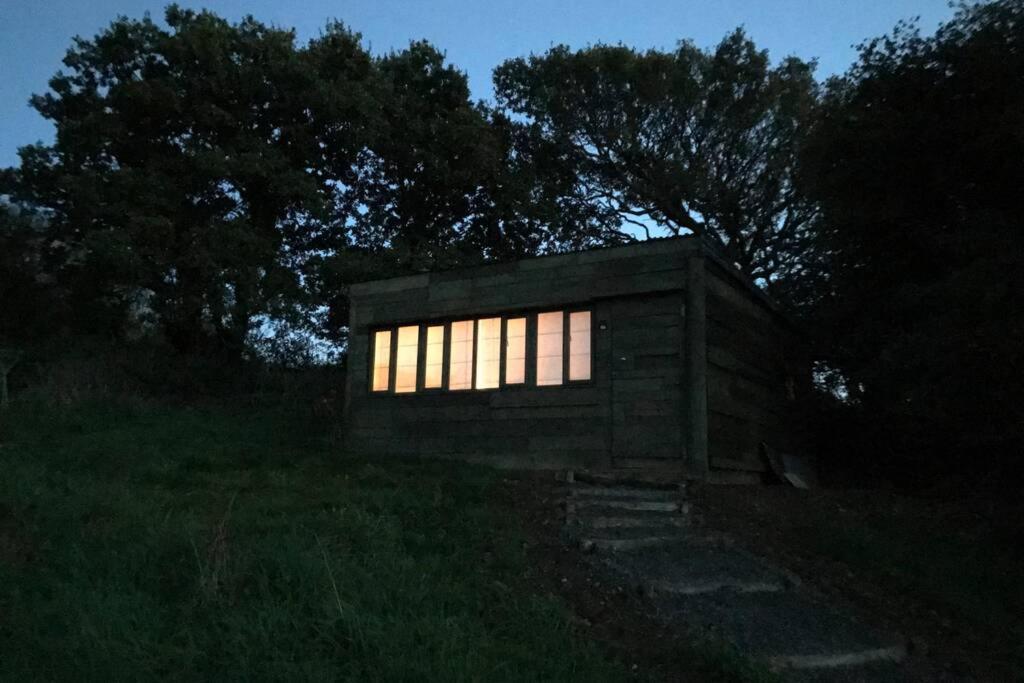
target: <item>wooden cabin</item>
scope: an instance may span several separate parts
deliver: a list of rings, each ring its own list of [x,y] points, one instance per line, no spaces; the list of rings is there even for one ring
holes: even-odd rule
[[[688,475],[759,473],[765,469],[760,443],[788,449],[787,411],[794,396],[788,353],[797,338],[792,327],[760,290],[718,257],[698,238],[680,237],[362,283],[352,286],[349,352],[345,406],[346,448],[359,454],[456,458],[514,468],[609,468],[674,469]]]

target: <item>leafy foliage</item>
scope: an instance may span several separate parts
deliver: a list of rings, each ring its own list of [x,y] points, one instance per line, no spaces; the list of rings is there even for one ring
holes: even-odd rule
[[[152,292],[151,304],[169,338],[182,350],[193,351],[212,346],[239,352],[253,315],[267,311],[276,297],[297,292],[296,275],[285,260],[290,234],[325,210],[330,189],[322,178],[307,171],[321,159],[320,141],[310,126],[311,114],[324,104],[309,97],[315,83],[306,58],[295,50],[292,32],[269,28],[249,18],[234,26],[212,15],[170,7],[165,30],[150,20],[121,19],[91,41],[77,39],[64,60],[69,70],[51,79],[52,92],[33,98],[33,106],[57,125],[57,142],[52,148],[32,147],[22,150],[21,185],[25,198],[49,209],[51,233],[60,240],[51,257],[58,260],[57,273],[88,309],[99,298],[112,308],[126,309],[141,292]],[[66,258],[76,250],[82,258]]]
[[[728,257],[754,278],[772,282],[793,266],[816,212],[799,193],[793,179],[797,141],[815,99],[813,65],[791,57],[771,68],[766,52],[759,51],[741,30],[729,34],[713,51],[703,51],[689,42],[681,42],[675,52],[638,51],[622,46],[599,45],[574,52],[561,45],[540,56],[510,60],[495,70],[498,101],[531,124],[541,153],[558,162],[556,169],[574,180],[562,187],[564,202],[584,207],[613,230],[638,229],[649,234],[652,224],[675,234],[686,232],[710,235],[722,244]]]
[[[1024,2],[1004,1],[962,8],[932,37],[922,37],[912,25],[899,25],[891,35],[863,44],[859,61],[846,76],[830,81],[803,158],[803,176],[825,216],[819,234],[821,251],[828,254],[828,287],[820,290],[817,311],[823,356],[842,371],[867,428],[859,433],[874,440],[857,448],[885,454],[906,471],[929,472],[937,465],[978,466],[988,471],[999,457],[1007,469],[1024,434],[1024,388],[1022,384],[1024,321],[1020,273],[1024,265],[1024,195],[1019,191],[1024,181]]]
[[[269,27],[249,17],[234,25],[212,14],[169,7],[165,27],[149,19],[119,19],[92,40],[77,39],[65,58],[66,70],[50,80],[51,91],[33,98],[33,106],[57,126],[56,144],[24,148],[15,183],[17,201],[46,211],[49,268],[71,297],[83,331],[117,333],[126,315],[141,308],[152,315],[162,332],[181,352],[240,354],[262,320],[277,320],[298,331],[317,331],[339,339],[347,320],[347,285],[351,280],[533,253],[552,243],[541,221],[530,217],[529,187],[512,160],[518,132],[511,123],[470,102],[466,75],[445,63],[443,55],[426,42],[374,59],[347,28],[334,22],[306,46],[298,47],[292,31]]]

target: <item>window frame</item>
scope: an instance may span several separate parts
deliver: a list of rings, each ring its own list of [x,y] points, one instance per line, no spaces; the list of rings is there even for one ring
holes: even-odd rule
[[[367,395],[374,396],[413,397],[423,394],[484,394],[497,391],[543,391],[596,384],[594,359],[597,348],[597,329],[594,305],[536,307],[492,313],[452,316],[404,323],[400,321],[368,328]],[[562,380],[561,384],[537,385],[537,366],[538,314],[562,311],[563,340],[562,349]],[[479,319],[500,318],[499,382],[496,388],[476,389],[477,343],[479,332]],[[450,390],[450,358],[452,342],[452,325],[456,322],[472,322],[473,339],[471,344],[472,358],[470,370],[470,387]],[[590,379],[569,380],[570,354],[570,313],[590,312]],[[395,392],[398,328],[419,326],[415,391]],[[506,382],[507,350],[507,321],[516,318],[525,318],[524,382],[510,384]],[[441,387],[425,388],[427,333],[428,327],[443,327],[442,362]],[[373,376],[376,359],[375,334],[384,331],[391,332],[389,355],[389,378],[387,391],[373,391]]]
[[[392,345],[390,361],[391,373],[389,392],[396,395],[416,394],[423,391],[423,356],[425,356],[424,328],[422,324],[411,323],[409,324],[400,324],[390,328],[381,328],[391,330],[392,340]],[[397,384],[398,360],[398,343],[399,331],[403,328],[415,328],[417,337],[415,374],[412,390],[398,391]]]
[[[453,318],[447,319],[446,328],[447,329],[444,362],[442,373],[443,377],[442,390],[448,393],[462,393],[475,391],[476,355],[477,323],[477,317],[458,316]],[[452,339],[451,330],[452,324],[466,322],[471,322],[472,336],[469,341],[471,355],[468,387],[454,389],[450,388],[450,374],[451,360],[450,356]]]
[[[501,314],[501,336],[499,389],[511,389],[526,388],[530,387],[529,376],[529,369],[530,365],[529,349],[530,345],[529,341],[531,325],[530,321],[532,313],[525,313]],[[523,337],[524,341],[523,374],[523,382],[507,383],[507,353],[508,349],[507,336],[508,322],[512,319],[524,319]]]
[[[421,359],[417,382],[417,393],[435,394],[445,392],[447,384],[447,357],[450,341],[450,321],[435,321],[420,324],[422,341],[419,352]],[[428,330],[433,327],[442,327],[441,368],[441,381],[439,386],[426,388],[426,369],[428,338]]]
[[[534,368],[534,380],[531,386],[535,388],[548,388],[566,386],[568,383],[567,378],[568,356],[568,323],[567,310],[564,306],[536,311],[532,316],[534,320],[534,335],[535,343],[532,361]],[[561,369],[558,382],[540,385],[539,380],[540,359],[537,353],[539,348],[540,334],[540,315],[561,314],[560,352],[561,358]]]
[[[563,371],[565,380],[565,384],[578,385],[593,383],[595,366],[594,359],[596,345],[595,324],[594,312],[592,307],[574,307],[565,309],[564,332],[565,342]],[[571,380],[569,372],[571,351],[570,320],[571,313],[588,312],[590,317],[589,326],[590,343],[588,356],[589,364],[588,379]]]
[[[381,326],[369,329],[369,344],[367,381],[368,391],[371,395],[378,395],[392,394],[394,386],[394,365],[393,360],[396,355],[396,335],[397,326]],[[388,373],[388,381],[387,388],[382,390],[373,389],[377,355],[376,335],[380,332],[389,332]]]

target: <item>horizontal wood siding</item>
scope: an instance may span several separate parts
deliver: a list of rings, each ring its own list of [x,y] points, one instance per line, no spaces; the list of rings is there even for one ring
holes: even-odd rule
[[[685,267],[685,256],[693,249],[686,240],[666,240],[628,247],[569,254],[420,275],[352,286],[352,296],[360,311],[359,324],[365,326],[468,315],[483,315],[507,312],[511,309],[569,306],[611,297],[646,294],[677,289],[680,285],[679,275]]]
[[[683,330],[681,284],[675,292],[651,295],[641,300],[626,298],[617,299],[611,304],[612,316],[612,414],[613,456],[617,458],[679,459],[683,454],[682,398],[683,394],[681,349]]]
[[[686,240],[665,240],[625,247],[569,254],[406,277],[352,286],[354,318],[351,328],[346,448],[364,454],[448,457],[519,467],[607,466],[612,452],[611,329],[620,324],[622,350],[630,360],[618,376],[615,418],[636,426],[635,446],[646,453],[659,449],[666,455],[679,449],[679,349],[681,324],[679,306],[687,256],[694,247]],[[496,390],[382,395],[368,392],[369,333],[377,327],[504,314],[585,308],[592,311],[592,381],[553,387],[508,387]],[[613,319],[620,310],[629,312],[621,322]]]
[[[457,458],[515,467],[601,466],[611,464],[613,457],[652,459],[685,458],[689,433],[685,343],[687,263],[697,253],[691,240],[667,240],[353,285],[346,397],[346,448],[358,453]],[[482,391],[432,391],[401,395],[369,393],[369,334],[374,328],[463,319],[585,307],[592,311],[592,380],[586,383],[553,387],[532,387],[533,329],[527,336],[527,385]],[[777,449],[789,449],[787,371],[795,334],[769,302],[711,257],[706,262],[706,359],[708,452],[711,468],[762,470],[758,447],[762,440]]]
[[[609,405],[608,338],[597,326],[608,321],[608,304],[594,301],[590,306],[594,336],[592,381],[588,383],[546,387],[508,387],[497,390],[380,395],[366,392],[367,362],[362,348],[366,340],[356,345],[352,374],[365,378],[354,389],[347,424],[346,444],[350,451],[364,454],[456,458],[509,467],[549,468],[575,466],[595,467],[607,464],[609,455]],[[356,334],[362,340],[368,339],[368,334]]]
[[[761,441],[778,450],[792,447],[787,432],[787,413],[791,404],[787,391],[787,355],[795,338],[787,323],[763,299],[740,284],[732,274],[723,271],[720,265],[709,262],[707,274],[707,358],[709,455],[711,468],[762,471],[765,467],[758,451]]]

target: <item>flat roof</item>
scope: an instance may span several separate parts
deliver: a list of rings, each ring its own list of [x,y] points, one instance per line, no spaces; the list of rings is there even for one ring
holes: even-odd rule
[[[685,252],[697,246],[696,236],[691,235],[654,238],[625,244],[599,245],[578,250],[536,255],[519,258],[424,271],[418,273],[357,282],[351,285],[350,292],[355,295],[368,294],[378,291],[397,291],[404,288],[423,287],[426,283],[424,279],[435,274],[444,274],[445,280],[478,277],[500,272],[510,264],[527,263],[537,263],[537,267],[554,267],[578,263],[585,263],[658,253]],[[407,283],[406,287],[400,286]]]
[[[692,235],[658,237],[624,244],[600,245],[578,250],[537,255],[520,258],[425,271],[418,273],[353,283],[350,288],[350,294],[356,297],[377,293],[392,292],[428,286],[435,280],[448,281],[464,278],[484,277],[503,272],[517,264],[529,264],[533,267],[543,268],[594,262],[661,253],[680,253],[701,247],[704,254],[739,285],[751,293],[771,310],[793,324],[793,320],[766,292],[726,259],[721,252],[721,248],[708,239]]]

